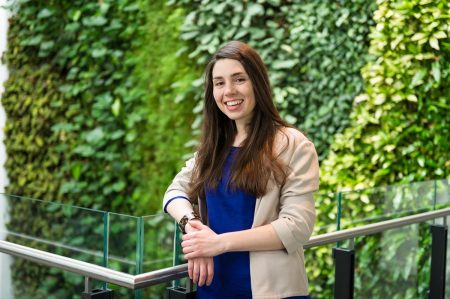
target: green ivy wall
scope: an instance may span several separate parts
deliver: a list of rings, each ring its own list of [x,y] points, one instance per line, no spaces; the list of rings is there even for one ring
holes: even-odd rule
[[[450,108],[449,101],[450,67],[449,60],[450,50],[449,1],[434,1],[417,0],[408,2],[398,1],[378,1],[378,8],[374,15],[375,25],[372,30],[370,52],[375,58],[362,69],[366,92],[355,98],[354,107],[351,116],[351,125],[341,134],[337,135],[330,154],[322,165],[323,173],[322,180],[327,188],[334,190],[350,189],[443,178],[450,176],[450,143],[448,138],[450,131]]]
[[[148,165],[158,169],[152,162],[166,164],[163,152],[155,150],[158,139],[173,142],[172,160],[178,159],[172,173],[178,168],[186,151],[184,144],[190,125],[190,111],[189,100],[178,99],[181,105],[170,104],[177,95],[177,90],[182,89],[190,82],[188,62],[183,56],[177,56],[176,51],[183,45],[176,37],[178,24],[182,22],[183,10],[165,6],[163,1],[149,3],[142,1],[54,1],[40,2],[16,1],[13,9],[18,12],[11,17],[8,38],[8,51],[2,58],[8,66],[10,74],[1,100],[8,117],[5,132],[8,158],[6,168],[11,182],[5,192],[13,194],[133,215],[145,215],[160,209],[160,190],[167,181],[149,183],[154,174]],[[12,267],[15,296],[22,298],[64,298],[79,297],[82,281],[71,276],[62,276],[49,269],[17,260]],[[16,204],[11,206],[9,227],[20,233],[33,236],[38,235],[51,240],[62,240],[65,234],[70,235],[70,231],[57,231],[50,223],[40,220],[26,204]],[[164,139],[158,132],[178,128],[181,137],[169,139],[173,134]],[[153,69],[161,58],[172,63],[171,69]],[[119,235],[128,229],[114,223],[110,230]],[[157,40],[168,47],[162,50],[147,46]],[[166,82],[175,78],[180,85],[167,88]],[[168,120],[161,124],[156,120],[164,112]],[[44,244],[34,244],[32,246],[48,250]],[[79,246],[89,248],[91,239]],[[158,32],[163,21],[167,23],[163,31]],[[171,126],[171,119],[175,119],[175,125]],[[148,48],[156,50],[147,53]]]
[[[276,103],[285,119],[304,130],[314,142],[321,158],[326,156],[334,134],[343,130],[348,124],[348,118],[354,97],[362,91],[363,86],[360,70],[367,60],[368,36],[370,27],[373,23],[371,17],[375,8],[375,2],[358,0],[346,1],[288,1],[266,0],[245,2],[241,1],[215,1],[201,2],[186,0],[168,1],[180,5],[190,12],[186,17],[182,29],[181,38],[190,42],[191,48],[189,57],[202,68],[219,46],[230,40],[241,40],[250,44],[260,53],[268,68]],[[197,115],[197,120],[194,124],[194,129],[198,129],[201,116],[201,88],[198,88],[196,98],[198,103],[193,112]],[[199,77],[195,84],[200,87],[203,78]]]
[[[159,210],[163,192],[195,145],[201,120],[202,70],[209,57],[226,41],[236,39],[249,43],[260,52],[269,70],[276,103],[284,117],[307,133],[317,146],[321,161],[323,190],[332,191],[448,177],[450,169],[449,112],[449,1],[412,0],[408,1],[293,1],[272,0],[246,1],[194,1],[190,0],[150,1],[135,0],[75,1],[53,1],[41,2],[18,0],[14,8],[17,12],[10,20],[9,49],[3,59],[11,72],[2,99],[8,118],[5,133],[8,158],[6,166],[10,180],[7,193],[136,215],[149,214]],[[34,294],[46,294],[63,286],[69,293],[54,295],[67,298],[76,293],[68,278],[52,278],[48,270],[16,262],[13,267],[15,283],[19,283],[34,273],[26,288],[16,288],[17,296],[30,297]],[[312,292],[316,298],[329,298],[331,293],[330,261],[322,250],[308,257]],[[14,220],[9,224],[24,231],[32,228],[50,231],[50,223],[33,223],[32,215],[21,206],[13,206],[11,212]],[[317,205],[320,225],[327,222],[334,206],[333,198],[324,197]],[[357,200],[347,203],[360,216],[366,203]]]

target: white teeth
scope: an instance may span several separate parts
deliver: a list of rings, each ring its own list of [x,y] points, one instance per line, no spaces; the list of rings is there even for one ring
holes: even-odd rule
[[[226,105],[229,106],[234,106],[242,103],[244,101],[242,100],[236,100],[234,101],[230,101],[226,102]]]

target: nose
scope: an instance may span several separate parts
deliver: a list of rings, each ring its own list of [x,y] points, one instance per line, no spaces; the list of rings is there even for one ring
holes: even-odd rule
[[[226,83],[225,86],[225,90],[224,92],[225,96],[233,95],[235,92],[235,88],[234,84],[230,82],[231,83]]]

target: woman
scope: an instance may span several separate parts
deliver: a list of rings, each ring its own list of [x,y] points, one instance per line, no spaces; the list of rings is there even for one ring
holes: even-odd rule
[[[308,298],[308,283],[304,266],[303,245],[309,238],[313,229],[315,218],[313,194],[318,188],[319,171],[317,154],[313,145],[304,135],[281,119],[273,103],[268,75],[263,62],[255,50],[242,42],[232,41],[220,49],[212,58],[206,68],[205,79],[204,120],[199,150],[174,179],[164,196],[164,210],[177,220],[184,234],[182,244],[184,254],[188,261],[189,276],[198,286],[198,298]],[[192,204],[198,204],[199,215],[195,212]]]

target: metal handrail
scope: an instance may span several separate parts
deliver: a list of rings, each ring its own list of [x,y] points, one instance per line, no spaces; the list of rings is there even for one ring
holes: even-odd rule
[[[178,279],[187,276],[187,264],[180,265],[136,275],[132,275],[85,262],[35,249],[5,241],[0,241],[0,252],[1,252],[49,266],[68,271],[101,281],[111,283],[134,290]],[[304,245],[304,248],[309,248],[354,238],[360,236],[370,235],[390,229],[397,228],[403,226],[422,222],[450,215],[450,207],[438,210],[416,214],[395,219],[334,232],[327,233],[311,237],[309,241]]]
[[[350,239],[360,236],[370,235],[378,233],[386,230],[426,221],[450,215],[450,208],[445,208],[443,209],[406,216],[395,219],[365,225],[347,229],[323,234],[311,237],[309,241],[304,246],[305,249],[318,246]]]

